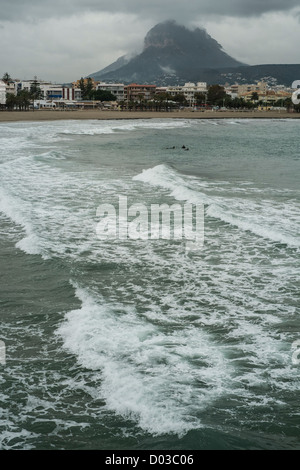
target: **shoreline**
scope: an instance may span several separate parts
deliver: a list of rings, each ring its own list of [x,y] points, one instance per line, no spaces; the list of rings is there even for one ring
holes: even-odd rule
[[[0,111],[0,123],[5,122],[36,121],[73,120],[112,120],[145,119],[236,119],[300,119],[300,113],[281,111],[189,111],[184,110],[167,112],[147,111],[118,111],[86,110],[73,110],[69,111],[59,110],[36,110],[34,111]]]

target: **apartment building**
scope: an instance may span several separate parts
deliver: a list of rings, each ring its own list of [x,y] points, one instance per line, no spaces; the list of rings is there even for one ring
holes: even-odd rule
[[[117,101],[124,101],[125,97],[124,90],[124,84],[122,83],[106,83],[102,82],[97,85],[97,90],[109,91],[110,92],[115,96]]]
[[[6,86],[5,82],[4,82],[0,80],[0,105],[5,105],[6,103]]]
[[[6,84],[6,93],[9,94],[7,93],[15,95],[17,94],[16,86],[16,83],[14,82],[10,82]]]
[[[53,99],[60,99],[62,96],[62,89],[61,85],[53,85],[52,83],[44,81],[26,80],[22,80],[24,81],[16,81],[16,87],[15,85],[16,92],[25,91],[23,90],[30,92],[31,88],[34,83],[37,83],[42,92],[42,96],[41,99],[46,99],[44,100]]]
[[[180,86],[173,86],[167,87],[167,91],[170,95],[174,97],[179,94],[183,94],[185,97],[188,103],[191,107],[195,106],[196,102],[196,101],[195,97],[196,93],[207,93],[207,83],[205,82],[197,82],[196,84],[192,82],[188,82],[184,84],[186,85]]]
[[[156,91],[156,85],[141,85],[134,83],[124,87],[124,95],[128,102],[129,101],[138,101],[147,100],[151,99],[154,95]]]
[[[93,78],[89,77],[90,78],[85,78],[83,79],[84,85],[87,85],[90,81],[92,84],[93,90],[94,88],[95,90],[99,82],[95,81]],[[77,88],[81,87],[80,86],[81,79],[78,80],[72,83],[72,87]]]
[[[80,88],[72,87],[62,87],[62,98],[63,100],[76,101],[80,101],[82,98],[81,90]]]
[[[291,98],[291,92],[283,91],[267,90],[265,93],[261,92],[257,92],[258,98],[259,99],[256,101],[260,101],[271,106],[272,106],[277,102],[281,101],[283,103],[287,98]],[[247,92],[239,96],[242,98],[246,101],[252,101],[253,99],[253,92]]]
[[[204,82],[197,82],[197,84],[191,82],[187,82],[182,88],[182,92],[184,95],[188,103],[191,107],[195,106],[196,102],[196,101],[195,97],[196,93],[206,93],[207,91],[207,84]]]
[[[225,90],[227,94],[228,94],[233,98],[237,97],[241,97],[247,93],[251,93],[256,92],[259,94],[266,94],[267,92],[267,83],[261,81],[255,84],[244,84],[242,85],[236,84],[229,86],[225,86]]]

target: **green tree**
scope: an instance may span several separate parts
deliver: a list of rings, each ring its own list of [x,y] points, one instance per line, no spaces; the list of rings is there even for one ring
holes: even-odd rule
[[[84,100],[90,100],[95,99],[94,97],[95,89],[94,91],[93,81],[90,77],[86,80],[81,77],[81,79],[79,81],[79,87],[81,91],[81,98]]]
[[[289,110],[293,107],[293,103],[291,98],[287,98],[285,101],[285,103],[284,103],[287,110],[287,111],[291,111]]]
[[[85,88],[85,99],[91,100],[92,98],[93,100],[93,95],[94,91],[93,82],[91,78],[89,77],[87,80],[87,82]]]
[[[6,96],[6,105],[5,105],[7,109],[13,110],[17,104],[17,97],[12,93],[7,93]]]
[[[34,79],[31,85],[30,89],[30,93],[32,100],[38,100],[43,98],[44,96],[44,94],[40,87],[40,83],[38,82],[37,77],[34,77]]]
[[[202,92],[196,92],[195,95],[196,104],[199,106],[204,105],[206,104],[206,100],[207,100],[206,94]]]
[[[81,91],[81,95],[82,99],[86,99],[84,98],[85,94],[85,83],[83,77],[81,77],[81,79],[79,81],[79,87]]]
[[[210,105],[221,106],[223,105],[223,100],[225,100],[226,96],[227,96],[224,87],[219,85],[210,85],[208,89],[207,100]]]
[[[257,92],[253,92],[251,96],[251,100],[253,101],[257,101],[259,100],[259,96]]]
[[[294,105],[294,110],[298,113],[300,113],[300,104],[296,104],[298,105]]]
[[[18,106],[19,110],[28,110],[31,102],[32,102],[32,97],[31,93],[26,90],[23,90],[19,91],[16,97],[16,105]]]
[[[154,98],[153,96],[155,108],[159,110],[164,109],[168,111],[172,106],[172,103],[169,102],[174,100],[170,94],[170,93],[165,92],[161,92],[159,93],[155,93]]]
[[[174,101],[178,103],[178,104],[182,106],[186,106],[188,105],[185,95],[182,93],[178,93],[180,94],[175,95],[173,98]]]
[[[109,91],[107,90],[94,90],[92,95],[92,99],[99,101],[116,101],[116,96]]]
[[[8,73],[7,72],[5,73],[4,74],[2,78],[2,81],[6,83],[7,84],[11,83],[12,81],[12,79]]]

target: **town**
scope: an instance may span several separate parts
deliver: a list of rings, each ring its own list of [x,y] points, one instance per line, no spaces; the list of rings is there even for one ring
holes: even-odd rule
[[[24,110],[54,109],[59,110],[89,109],[143,111],[171,111],[177,109],[187,109],[195,111],[216,110],[258,110],[262,111],[277,110],[287,110],[291,112],[300,112],[300,105],[294,104],[292,98],[294,90],[283,85],[269,85],[266,81],[262,80],[252,84],[227,84],[223,86],[216,84],[209,85],[204,82],[188,82],[183,85],[166,86],[162,87],[152,84],[139,84],[109,83],[96,81],[92,78],[82,78],[69,84],[54,84],[35,77],[31,80],[12,79],[9,74],[5,73],[0,81],[0,109],[13,111]]]

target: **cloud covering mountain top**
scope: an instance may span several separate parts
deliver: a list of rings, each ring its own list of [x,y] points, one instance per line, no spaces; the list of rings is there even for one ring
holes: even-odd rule
[[[1,14],[1,20],[20,21],[30,18],[34,19],[75,15],[88,11],[92,12],[121,13],[140,15],[147,15],[154,20],[161,20],[169,18],[171,13],[172,18],[185,22],[193,20],[197,16],[201,15],[205,16],[209,15],[214,16],[236,16],[240,17],[259,16],[264,13],[270,12],[287,11],[295,7],[299,6],[299,0],[190,0],[186,3],[181,0],[153,0],[151,1],[137,0],[63,0],[15,0],[0,0]]]
[[[252,64],[267,63],[299,63],[298,45],[300,41],[300,30],[299,26],[300,8],[299,0],[150,0],[0,0],[0,38],[2,47],[0,51],[0,77],[6,72],[16,78],[31,79],[35,74],[41,79],[68,82],[79,78],[90,71],[105,67],[123,55],[136,53],[146,33],[153,25],[174,18],[178,23],[193,27],[204,27],[224,48],[227,53],[241,62]]]

